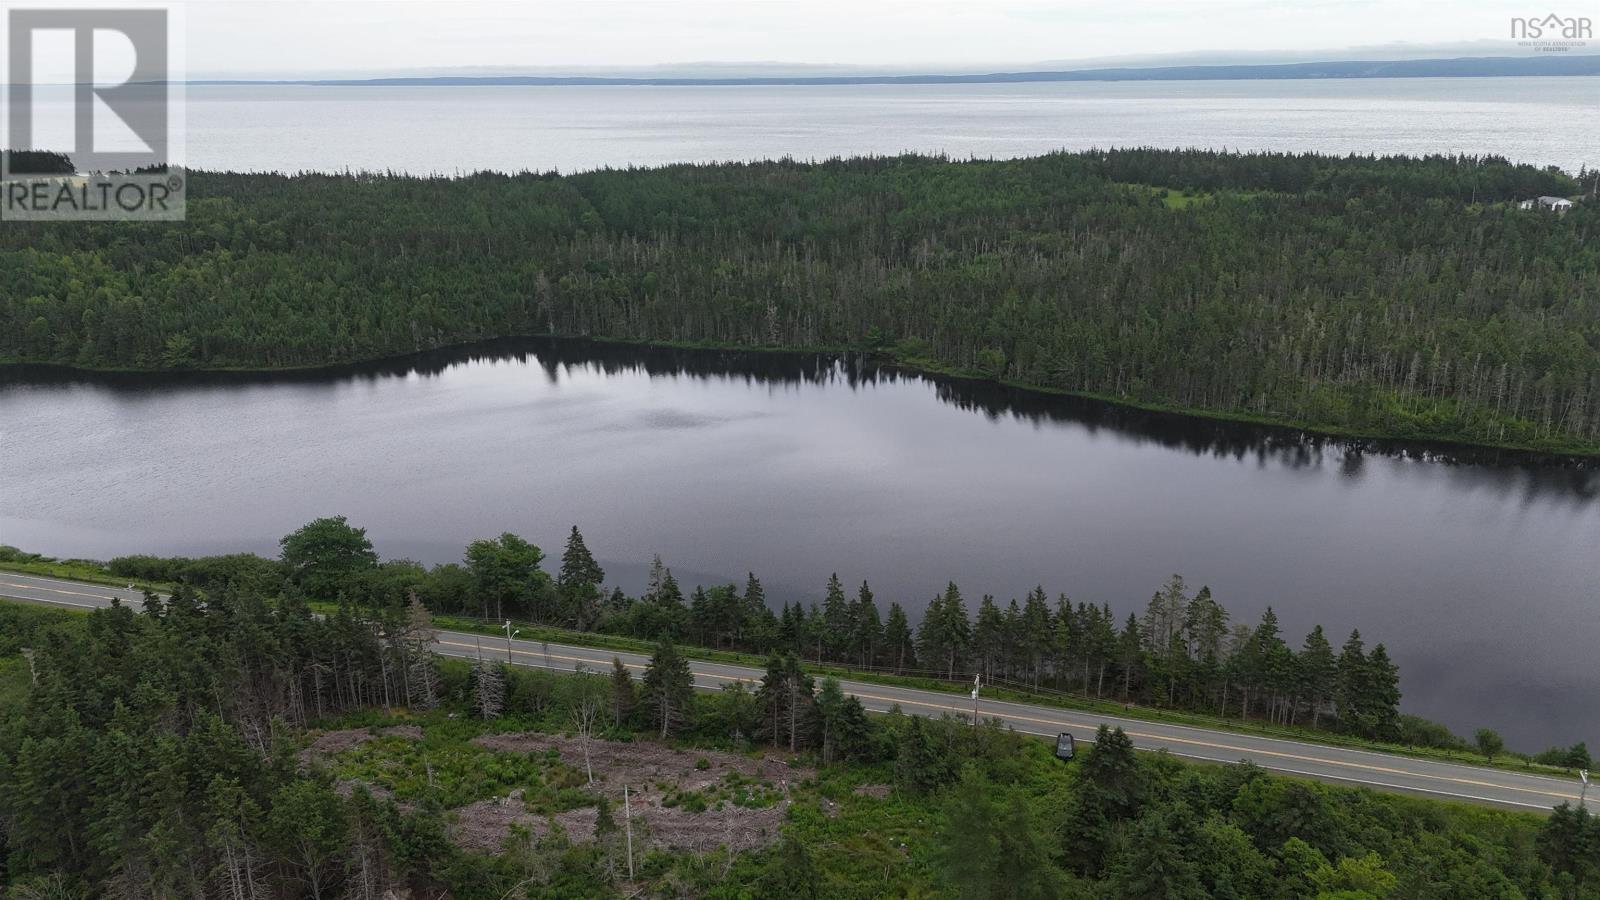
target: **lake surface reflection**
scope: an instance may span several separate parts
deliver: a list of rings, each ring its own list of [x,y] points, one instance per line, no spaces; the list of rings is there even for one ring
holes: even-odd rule
[[[578,524],[615,582],[637,591],[650,555],[659,552],[683,581],[739,580],[754,569],[776,599],[816,598],[832,571],[916,612],[951,578],[974,606],[983,593],[1017,598],[1033,586],[1135,612],[1172,572],[1211,588],[1238,621],[1251,623],[1272,604],[1293,644],[1315,623],[1326,625],[1337,644],[1355,626],[1370,643],[1385,642],[1402,668],[1403,707],[1461,731],[1494,726],[1524,750],[1600,737],[1600,470],[1508,453],[1333,440],[1292,431],[1166,415],[982,384],[906,374],[853,356],[686,351],[522,339],[344,369],[281,375],[94,376],[25,366],[0,371],[0,542],[54,555],[276,553],[276,538],[318,515],[344,514],[367,529],[383,555],[454,561],[468,540],[513,530],[557,555],[568,526]]]

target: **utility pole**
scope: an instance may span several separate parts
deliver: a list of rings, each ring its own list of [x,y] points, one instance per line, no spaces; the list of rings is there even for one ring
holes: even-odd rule
[[[507,657],[508,665],[514,664],[512,645],[512,639],[516,634],[520,634],[520,630],[513,631],[511,620],[506,619],[503,628],[506,634],[506,639]]]
[[[627,860],[630,882],[634,880],[633,848],[631,824],[631,804],[628,785],[624,785],[625,800],[625,821],[627,841]]]
[[[973,725],[975,732],[978,726],[979,718],[978,702],[981,683],[981,673],[975,674],[973,687],[971,693],[971,697],[973,701]]]

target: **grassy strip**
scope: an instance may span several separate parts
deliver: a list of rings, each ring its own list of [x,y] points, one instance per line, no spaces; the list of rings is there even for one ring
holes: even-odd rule
[[[45,577],[50,577],[125,588],[131,583],[136,587],[160,591],[170,590],[170,585],[159,583],[146,583],[113,575],[98,561],[76,559],[60,560],[47,557],[38,557],[33,559],[0,561],[0,570]]]
[[[1304,728],[1272,725],[1195,713],[1124,704],[1113,700],[1073,697],[986,686],[983,695],[986,699],[1032,704],[1108,716],[1290,740],[1576,780],[1573,771],[1537,763],[1525,757],[1506,754],[1490,762],[1474,752],[1411,746]],[[650,655],[656,647],[654,642],[622,636],[573,631],[536,624],[512,621],[519,641],[540,641]],[[836,665],[804,662],[804,669],[813,675],[967,696],[969,685],[923,676],[894,675]],[[768,658],[748,653],[683,645],[680,649],[686,658],[764,669]],[[436,627],[504,638],[504,629],[478,619],[439,614],[432,619]],[[313,603],[313,608],[331,612],[335,604]]]

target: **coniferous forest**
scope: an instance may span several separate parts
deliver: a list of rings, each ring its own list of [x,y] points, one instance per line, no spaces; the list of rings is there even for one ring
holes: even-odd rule
[[[909,157],[672,166],[658,169],[427,178],[387,175],[191,173],[188,221],[176,224],[58,224],[0,230],[0,358],[110,368],[295,367],[374,358],[498,336],[548,334],[745,347],[866,347],[917,365],[1134,402],[1377,435],[1459,440],[1581,452],[1600,450],[1600,221],[1595,172],[1567,174],[1485,157],[1385,158],[1135,149],[988,162]],[[1517,201],[1543,194],[1586,197],[1565,215],[1518,209]]]
[[[748,659],[790,659],[795,664],[969,684],[976,673],[991,688],[1173,710],[1412,746],[1461,751],[1472,746],[1437,723],[1400,712],[1401,674],[1381,641],[1354,631],[1341,640],[1317,625],[1301,639],[1283,634],[1272,608],[1249,620],[1235,619],[1208,586],[1192,588],[1177,574],[1143,601],[1131,597],[1118,609],[1108,602],[1083,602],[1036,587],[1021,598],[999,599],[987,594],[970,603],[954,582],[924,604],[877,597],[867,582],[849,588],[836,573],[824,579],[817,601],[774,602],[755,573],[736,583],[686,587],[658,557],[652,561],[644,589],[634,596],[611,586],[579,530],[573,526],[558,559],[513,533],[471,542],[459,562],[427,566],[408,559],[380,560],[363,530],[335,516],[316,520],[284,537],[277,560],[248,554],[193,558],[134,555],[94,565],[101,576],[214,592],[246,583],[272,596],[293,596],[393,620],[387,628],[398,630],[411,605],[458,627],[498,629],[503,622],[565,629],[565,641],[608,636],[745,654]],[[1590,756],[1581,743],[1547,749],[1537,760],[1557,767],[1582,768]],[[39,565],[42,558],[0,545],[0,565]]]
[[[684,598],[663,566],[643,598],[606,598],[603,573],[574,529],[554,578],[541,569],[542,553],[511,535],[474,543],[454,569],[379,562],[359,529],[330,518],[284,537],[281,558],[118,559],[109,568],[158,574],[176,581],[168,597],[81,614],[0,603],[0,882],[14,898],[133,898],[626,897],[799,898],[905,896],[979,898],[1600,898],[1600,820],[1566,804],[1545,818],[1271,777],[1250,766],[1188,766],[1164,754],[1136,755],[1127,735],[1104,728],[1070,764],[1053,758],[1048,744],[962,718],[872,717],[830,677],[816,681],[782,642],[789,613],[716,618],[709,591]],[[617,661],[609,671],[563,675],[434,657],[429,577],[458,586],[460,599],[494,612],[570,621],[654,622],[655,651],[638,679]],[[936,622],[962,608],[953,586],[912,638],[892,606],[882,645],[797,631],[795,642],[822,641],[820,653],[953,658]],[[757,647],[777,640],[760,683],[696,693],[679,641]],[[1226,621],[1203,589],[1190,596],[1175,579],[1129,627],[1126,649],[1187,645],[1191,628],[1166,616],[1178,603],[1219,627]],[[1038,666],[1024,649],[990,660],[976,642],[956,652],[964,665]],[[1279,717],[1294,704],[1260,681],[1257,709]],[[1290,668],[1297,657],[1270,640],[1265,619],[1249,639]],[[834,579],[816,619],[851,607]],[[1308,642],[1307,652],[1345,672],[1349,658]],[[319,616],[307,600],[331,594],[339,603]],[[982,603],[972,637],[996,614]],[[760,595],[753,577],[741,599]]]
[[[1399,673],[1381,641],[1369,647],[1357,630],[1336,648],[1318,625],[1298,647],[1290,646],[1270,606],[1255,623],[1235,622],[1207,586],[1192,591],[1177,574],[1142,604],[1119,615],[1109,603],[1086,603],[1039,588],[1005,602],[987,594],[970,606],[955,582],[929,601],[919,616],[897,600],[884,606],[865,581],[848,591],[837,574],[827,577],[820,602],[772,604],[754,572],[741,584],[683,587],[657,556],[639,597],[601,588],[606,577],[575,526],[558,561],[514,533],[472,542],[460,562],[427,567],[410,560],[379,560],[363,530],[336,516],[314,521],[282,539],[283,558],[270,560],[247,554],[196,559],[136,556],[114,558],[105,570],[116,577],[212,588],[245,578],[276,591],[372,609],[398,610],[409,597],[432,614],[533,624],[768,656],[786,656],[802,662],[966,682],[981,673],[986,683],[1317,728],[1381,740],[1416,739],[1416,725],[1401,720]]]

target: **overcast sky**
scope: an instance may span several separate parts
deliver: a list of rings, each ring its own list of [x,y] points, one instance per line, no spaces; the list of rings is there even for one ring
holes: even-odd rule
[[[209,2],[198,0],[187,7],[189,77],[414,71],[459,67],[613,68],[700,62],[768,62],[925,68],[1221,52],[1290,54],[1360,48],[1410,56],[1431,51],[1488,52],[1508,37],[1509,16],[1545,13],[1550,0],[1123,0],[974,0],[965,3],[811,0],[796,2],[661,0],[654,2],[485,2],[478,0],[391,2]],[[1597,15],[1600,0],[1552,0],[1561,15]]]
[[[489,0],[318,0],[190,0],[184,8],[187,78],[281,78],[498,71],[588,74],[627,73],[654,66],[674,66],[673,73],[702,74],[721,64],[768,64],[763,68],[740,66],[720,74],[773,74],[803,66],[868,67],[885,72],[996,71],[1035,65],[1262,62],[1314,59],[1495,55],[1519,52],[1509,39],[1510,17],[1549,14],[1600,18],[1600,0],[1050,0],[974,0],[958,3],[899,0],[625,0],[527,0],[518,3]],[[159,6],[162,0],[0,0],[0,6]],[[63,73],[36,71],[43,82],[70,71],[70,41],[60,55]],[[121,50],[97,43],[97,59],[116,58]]]

